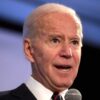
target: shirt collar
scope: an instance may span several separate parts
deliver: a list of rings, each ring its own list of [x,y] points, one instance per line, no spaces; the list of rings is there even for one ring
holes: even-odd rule
[[[46,88],[39,82],[32,77],[29,77],[28,81],[25,83],[28,88],[31,92],[37,99],[38,100],[51,100],[51,98],[53,94],[53,92]],[[65,100],[65,95],[68,90],[68,89],[65,90],[59,93],[62,97],[63,99],[64,100]]]
[[[68,89],[65,90],[59,93],[62,97],[63,99],[64,100],[65,100],[65,94],[67,93]]]
[[[53,93],[51,92],[53,91],[51,91],[46,88],[40,83],[37,81],[32,77],[30,77],[28,81],[25,83],[28,88],[37,99],[38,100],[51,100],[51,97]]]

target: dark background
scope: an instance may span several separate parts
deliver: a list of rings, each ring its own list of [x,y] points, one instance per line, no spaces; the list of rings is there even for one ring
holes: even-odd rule
[[[2,28],[17,31],[18,33],[18,35],[22,35],[22,29],[23,23],[28,14],[30,13],[33,8],[37,7],[37,6],[47,2],[55,2],[64,4],[74,8],[80,17],[82,21],[83,27],[83,32],[84,36],[82,52],[82,58],[81,62],[78,76],[74,83],[72,87],[75,88],[79,89],[82,94],[82,96],[83,100],[95,100],[99,99],[99,92],[96,91],[99,91],[99,83],[100,77],[99,79],[100,74],[99,73],[100,61],[99,56],[100,58],[100,1],[98,0],[1,0],[0,3],[0,28]]]

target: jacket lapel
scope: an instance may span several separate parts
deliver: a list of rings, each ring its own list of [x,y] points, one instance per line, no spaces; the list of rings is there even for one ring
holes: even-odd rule
[[[21,86],[11,92],[11,95],[16,97],[16,100],[17,100],[18,97],[18,100],[20,99],[21,100],[37,100],[34,96],[28,89],[25,84],[22,84]]]

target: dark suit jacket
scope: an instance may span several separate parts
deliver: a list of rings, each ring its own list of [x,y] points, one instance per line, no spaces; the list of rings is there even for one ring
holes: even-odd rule
[[[22,85],[15,89],[11,91],[7,94],[1,97],[0,96],[0,100],[37,100],[33,95],[28,89],[25,84],[22,84]]]

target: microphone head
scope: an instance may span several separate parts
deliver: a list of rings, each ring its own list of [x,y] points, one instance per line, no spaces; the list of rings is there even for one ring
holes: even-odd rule
[[[82,96],[79,90],[72,88],[74,89],[69,89],[65,95],[65,100],[82,100]]]

